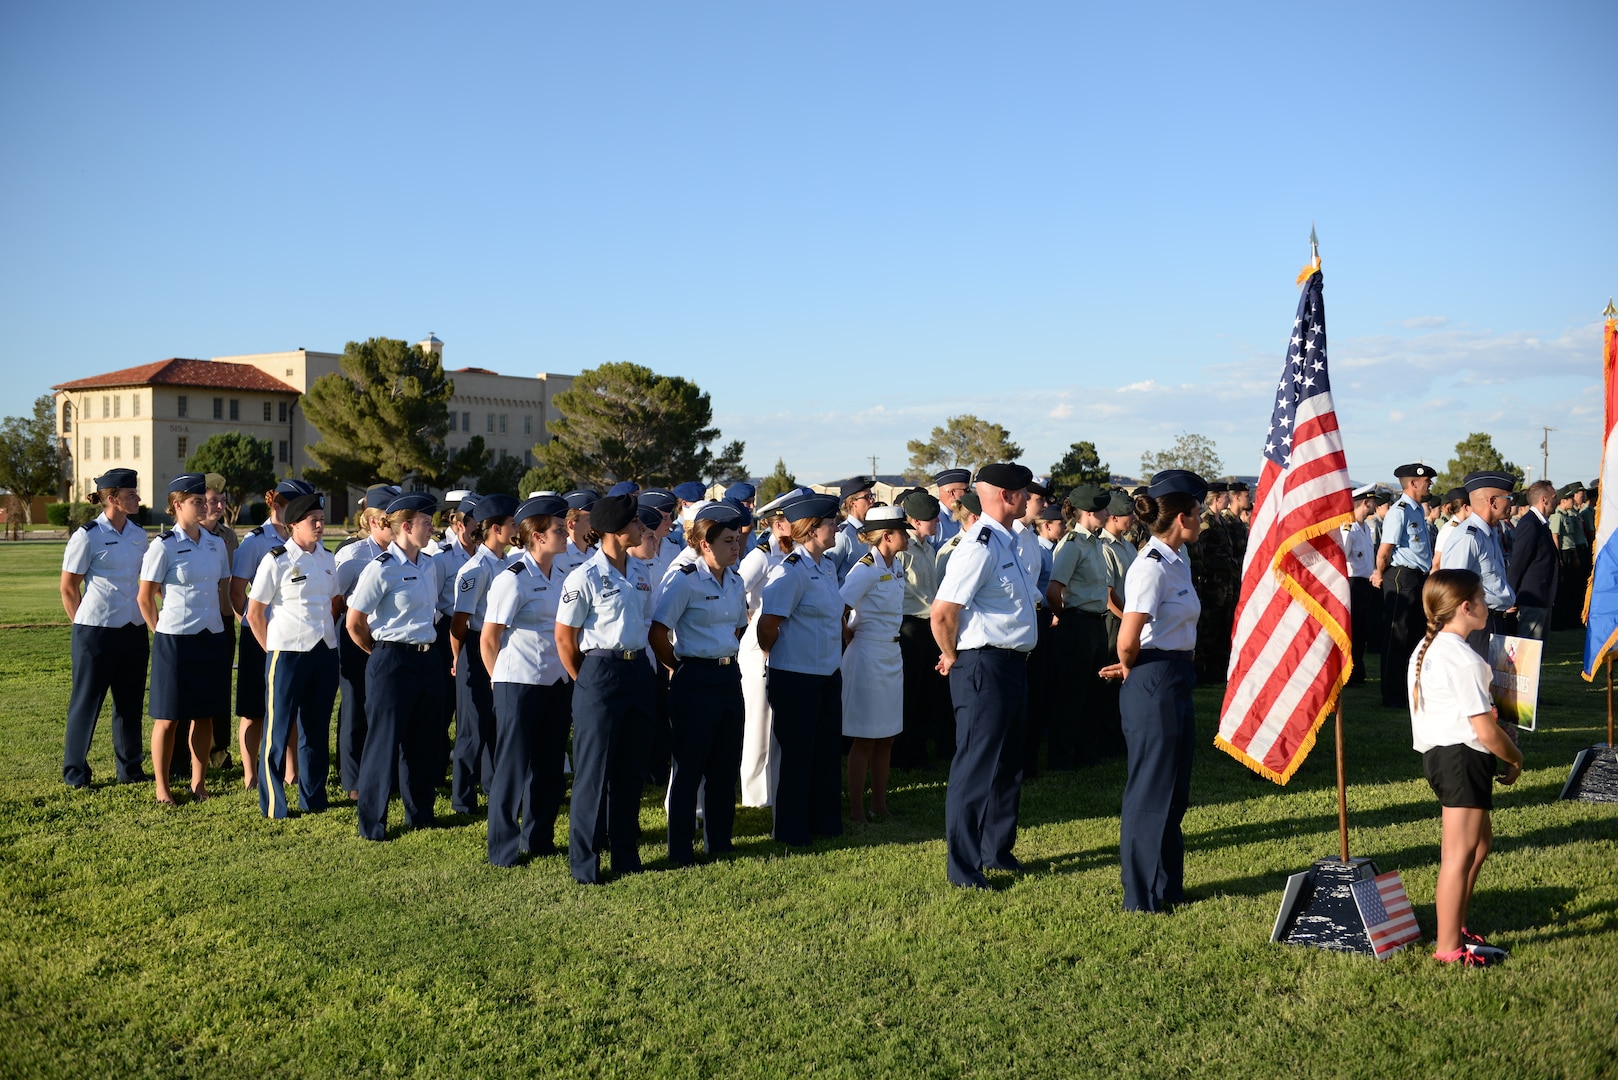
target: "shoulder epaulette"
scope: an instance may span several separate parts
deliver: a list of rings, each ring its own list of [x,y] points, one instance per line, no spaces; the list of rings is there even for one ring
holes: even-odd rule
[[[260,536],[264,535],[264,526],[260,525],[250,531],[249,535],[256,536]]]
[[[1062,539],[1065,541],[1076,541],[1079,537],[1078,531],[1069,530]]]
[[[858,560],[861,564],[869,566],[874,566],[874,555],[868,552],[865,556]]]
[[[755,546],[758,550],[767,551],[770,543],[770,534],[765,532],[758,540]]]
[[[978,543],[985,545],[990,544],[990,540],[991,532],[990,528],[986,526],[981,526],[976,539]]]
[[[680,572],[684,574],[694,574],[696,571],[696,565],[693,563],[689,563],[684,565],[680,568]]]
[[[799,562],[801,557],[799,553],[795,552],[786,557],[785,562],[789,564],[795,564]]]
[[[158,539],[163,540],[169,540],[174,534],[174,530],[171,529],[158,533]]]
[[[524,568],[524,563],[519,560],[506,568],[507,572],[515,574],[522,572]]]
[[[385,563],[392,560],[391,552],[384,551],[377,556],[374,561],[378,563]]]
[[[271,549],[270,554],[274,557],[279,557],[286,553],[287,549],[286,545],[280,545]]]
[[[94,529],[96,525],[95,519],[91,519],[79,527],[83,531],[88,532]]]
[[[1163,557],[1160,551],[1153,549],[1149,549],[1146,553],[1147,557],[1159,562],[1163,562]]]

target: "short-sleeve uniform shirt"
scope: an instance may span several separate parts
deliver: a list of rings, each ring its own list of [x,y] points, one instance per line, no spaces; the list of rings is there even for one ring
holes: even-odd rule
[[[737,632],[747,626],[748,613],[745,589],[738,575],[732,571],[725,572],[722,581],[717,580],[704,560],[698,559],[670,570],[655,609],[654,620],[671,630],[677,643],[676,653],[681,657],[714,659],[737,656],[739,647]]]
[[[1029,652],[1037,645],[1036,584],[1023,561],[1016,540],[1005,527],[985,515],[964,532],[943,573],[936,599],[961,606],[957,645],[960,650],[993,647]]]
[[[815,560],[800,548],[790,554],[770,572],[764,591],[760,613],[784,618],[777,639],[768,657],[771,668],[806,674],[829,675],[839,669],[841,657],[841,621],[843,604],[839,594],[835,567],[827,554]]]
[[[1381,542],[1393,545],[1391,564],[1430,573],[1433,553],[1432,533],[1426,519],[1424,510],[1406,494],[1389,507],[1381,529]]]
[[[161,533],[146,549],[140,573],[141,580],[160,583],[163,587],[161,608],[156,628],[159,633],[181,635],[205,632],[223,633],[224,625],[219,600],[219,583],[231,576],[223,541],[205,530],[199,530],[198,538],[194,541],[180,528]]]
[[[335,556],[320,545],[308,553],[294,543],[272,549],[260,560],[248,594],[249,599],[265,604],[274,615],[267,623],[267,652],[308,652],[321,643],[336,648],[337,637],[331,602],[336,593]]]
[[[890,565],[873,548],[851,566],[840,590],[842,603],[853,610],[850,624],[857,635],[890,639],[898,637],[905,601],[905,575],[896,555]]]
[[[434,627],[440,594],[447,591],[447,583],[442,576],[443,566],[435,558],[419,552],[415,561],[410,561],[396,542],[365,566],[349,599],[349,606],[366,614],[374,640],[420,645],[432,643],[436,635]]]
[[[1128,570],[1125,585],[1125,613],[1142,613],[1149,617],[1140,634],[1140,647],[1175,652],[1193,650],[1196,643],[1197,622],[1201,612],[1200,600],[1195,591],[1188,561],[1178,552],[1153,535]]]
[[[140,572],[149,543],[145,530],[127,518],[121,531],[113,529],[104,513],[84,526],[74,530],[68,541],[63,560],[63,572],[83,576],[83,595],[73,621],[77,625],[116,627],[141,624],[143,620],[137,602]]]
[[[555,558],[549,575],[545,574],[531,554],[524,552],[509,567],[497,574],[488,591],[483,622],[503,627],[501,646],[491,678],[492,682],[538,685],[552,685],[567,678],[555,644],[555,620],[561,597],[564,575]]]
[[[653,603],[653,584],[647,564],[632,556],[626,556],[624,572],[620,573],[599,548],[589,559],[566,575],[556,622],[580,629],[579,648],[583,650],[638,651],[645,648]]]
[[[1442,560],[1443,569],[1469,569],[1479,574],[1489,609],[1497,611],[1506,611],[1516,604],[1515,594],[1505,577],[1506,563],[1497,533],[1475,513],[1455,529]]]

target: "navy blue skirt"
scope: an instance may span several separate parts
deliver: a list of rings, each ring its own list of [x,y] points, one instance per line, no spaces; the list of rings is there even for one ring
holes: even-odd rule
[[[149,712],[154,719],[184,721],[229,715],[232,662],[230,635],[205,631],[194,634],[176,635],[157,633],[153,634]]]

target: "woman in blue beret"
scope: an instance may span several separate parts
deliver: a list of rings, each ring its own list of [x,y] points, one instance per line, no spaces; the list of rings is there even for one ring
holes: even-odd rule
[[[1167,469],[1156,474],[1145,495],[1135,498],[1135,512],[1153,534],[1126,573],[1124,611],[1118,632],[1118,663],[1100,669],[1102,678],[1122,680],[1120,707],[1128,765],[1121,817],[1121,864],[1125,911],[1162,912],[1184,900],[1184,848],[1181,824],[1187,808],[1195,734],[1192,692],[1196,680],[1193,659],[1201,605],[1192,583],[1185,545],[1196,542],[1201,530],[1201,504],[1207,486],[1194,472]]]
[[[208,798],[205,782],[212,741],[212,718],[228,707],[231,669],[222,612],[230,607],[230,571],[223,542],[201,527],[207,512],[205,474],[183,473],[171,480],[167,510],[177,523],[149,545],[143,558],[137,602],[148,629],[154,632],[149,706],[154,721],[151,744],[158,803],[176,806],[168,781],[177,723],[190,720],[191,794],[198,803]]]

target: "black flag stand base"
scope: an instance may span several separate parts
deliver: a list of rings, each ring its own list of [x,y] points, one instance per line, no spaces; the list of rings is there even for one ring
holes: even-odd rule
[[[1618,803],[1618,751],[1609,745],[1597,744],[1579,752],[1571,769],[1569,777],[1559,797],[1562,800],[1572,800],[1599,803]]]
[[[1367,929],[1351,890],[1353,882],[1376,877],[1379,871],[1372,859],[1356,856],[1345,863],[1340,858],[1324,858],[1315,861],[1309,870],[1290,876],[1272,932],[1271,942],[1308,946],[1336,951],[1374,955]]]

